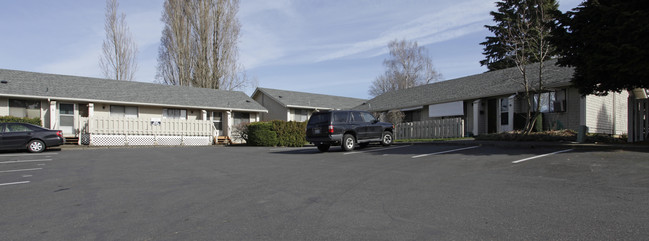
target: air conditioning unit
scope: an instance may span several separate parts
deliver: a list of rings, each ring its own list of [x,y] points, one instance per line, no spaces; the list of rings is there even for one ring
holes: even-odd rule
[[[566,110],[566,100],[561,100],[563,101],[556,101],[553,103],[554,111],[555,112],[565,112]]]

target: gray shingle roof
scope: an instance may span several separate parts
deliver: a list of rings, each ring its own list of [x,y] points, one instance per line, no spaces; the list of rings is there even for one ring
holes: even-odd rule
[[[120,81],[105,79],[60,75],[0,69],[0,80],[8,83],[0,83],[0,95],[18,97],[22,96],[32,98],[50,98],[70,101],[75,100],[92,102],[117,103],[192,108],[235,110],[257,112],[266,112],[266,109],[242,92],[176,86],[128,81]]]
[[[285,107],[300,107],[324,109],[349,109],[359,105],[367,101],[368,100],[354,98],[335,96],[310,93],[292,91],[263,88],[259,88],[253,93],[253,97],[261,92],[277,101]]]
[[[515,68],[510,68],[445,81],[429,84],[407,89],[388,92],[370,100],[365,104],[356,107],[354,109],[374,111],[382,111],[398,109],[465,100],[469,100],[506,95],[524,92],[524,88],[520,83],[522,79],[520,72]],[[544,85],[549,88],[563,87],[569,86],[574,70],[570,68],[555,66],[556,60],[545,61],[543,74],[544,78]],[[538,80],[538,63],[528,66],[527,72],[529,80]]]

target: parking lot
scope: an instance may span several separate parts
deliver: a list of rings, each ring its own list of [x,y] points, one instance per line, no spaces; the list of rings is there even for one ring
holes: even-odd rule
[[[520,147],[465,145],[395,145],[385,148],[376,145],[345,153],[338,147],[332,147],[329,153],[320,153],[315,147],[295,148],[242,147],[169,147],[113,148],[49,151],[39,155],[17,152],[0,152],[0,232],[4,240],[446,240],[643,240],[649,235],[649,150],[586,149],[565,147]]]

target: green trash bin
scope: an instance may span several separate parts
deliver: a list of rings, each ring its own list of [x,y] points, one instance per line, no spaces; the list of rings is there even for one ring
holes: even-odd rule
[[[581,125],[579,128],[577,136],[577,142],[580,143],[584,143],[586,140],[586,135],[588,132],[588,127],[584,125]]]

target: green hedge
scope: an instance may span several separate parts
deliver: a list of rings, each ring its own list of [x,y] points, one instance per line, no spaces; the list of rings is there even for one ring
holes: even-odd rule
[[[306,122],[296,122],[292,121],[288,122],[282,121],[273,121],[269,122],[258,122],[250,123],[247,127],[246,133],[247,137],[246,141],[249,145],[260,146],[275,146],[298,147],[302,147],[306,142],[305,136],[306,134]]]
[[[260,146],[275,146],[277,143],[277,133],[272,130],[272,124],[267,122],[256,122],[248,125],[247,129],[248,139],[246,140],[249,145]]]
[[[36,125],[41,126],[41,119],[39,118],[27,118],[25,117],[23,118],[11,116],[0,116],[0,123],[16,122],[21,123],[27,123]]]
[[[277,132],[278,136],[278,146],[295,147],[302,147],[306,142],[306,122],[299,122],[291,121],[287,122],[283,121],[276,121],[271,122],[273,126],[273,130]]]

